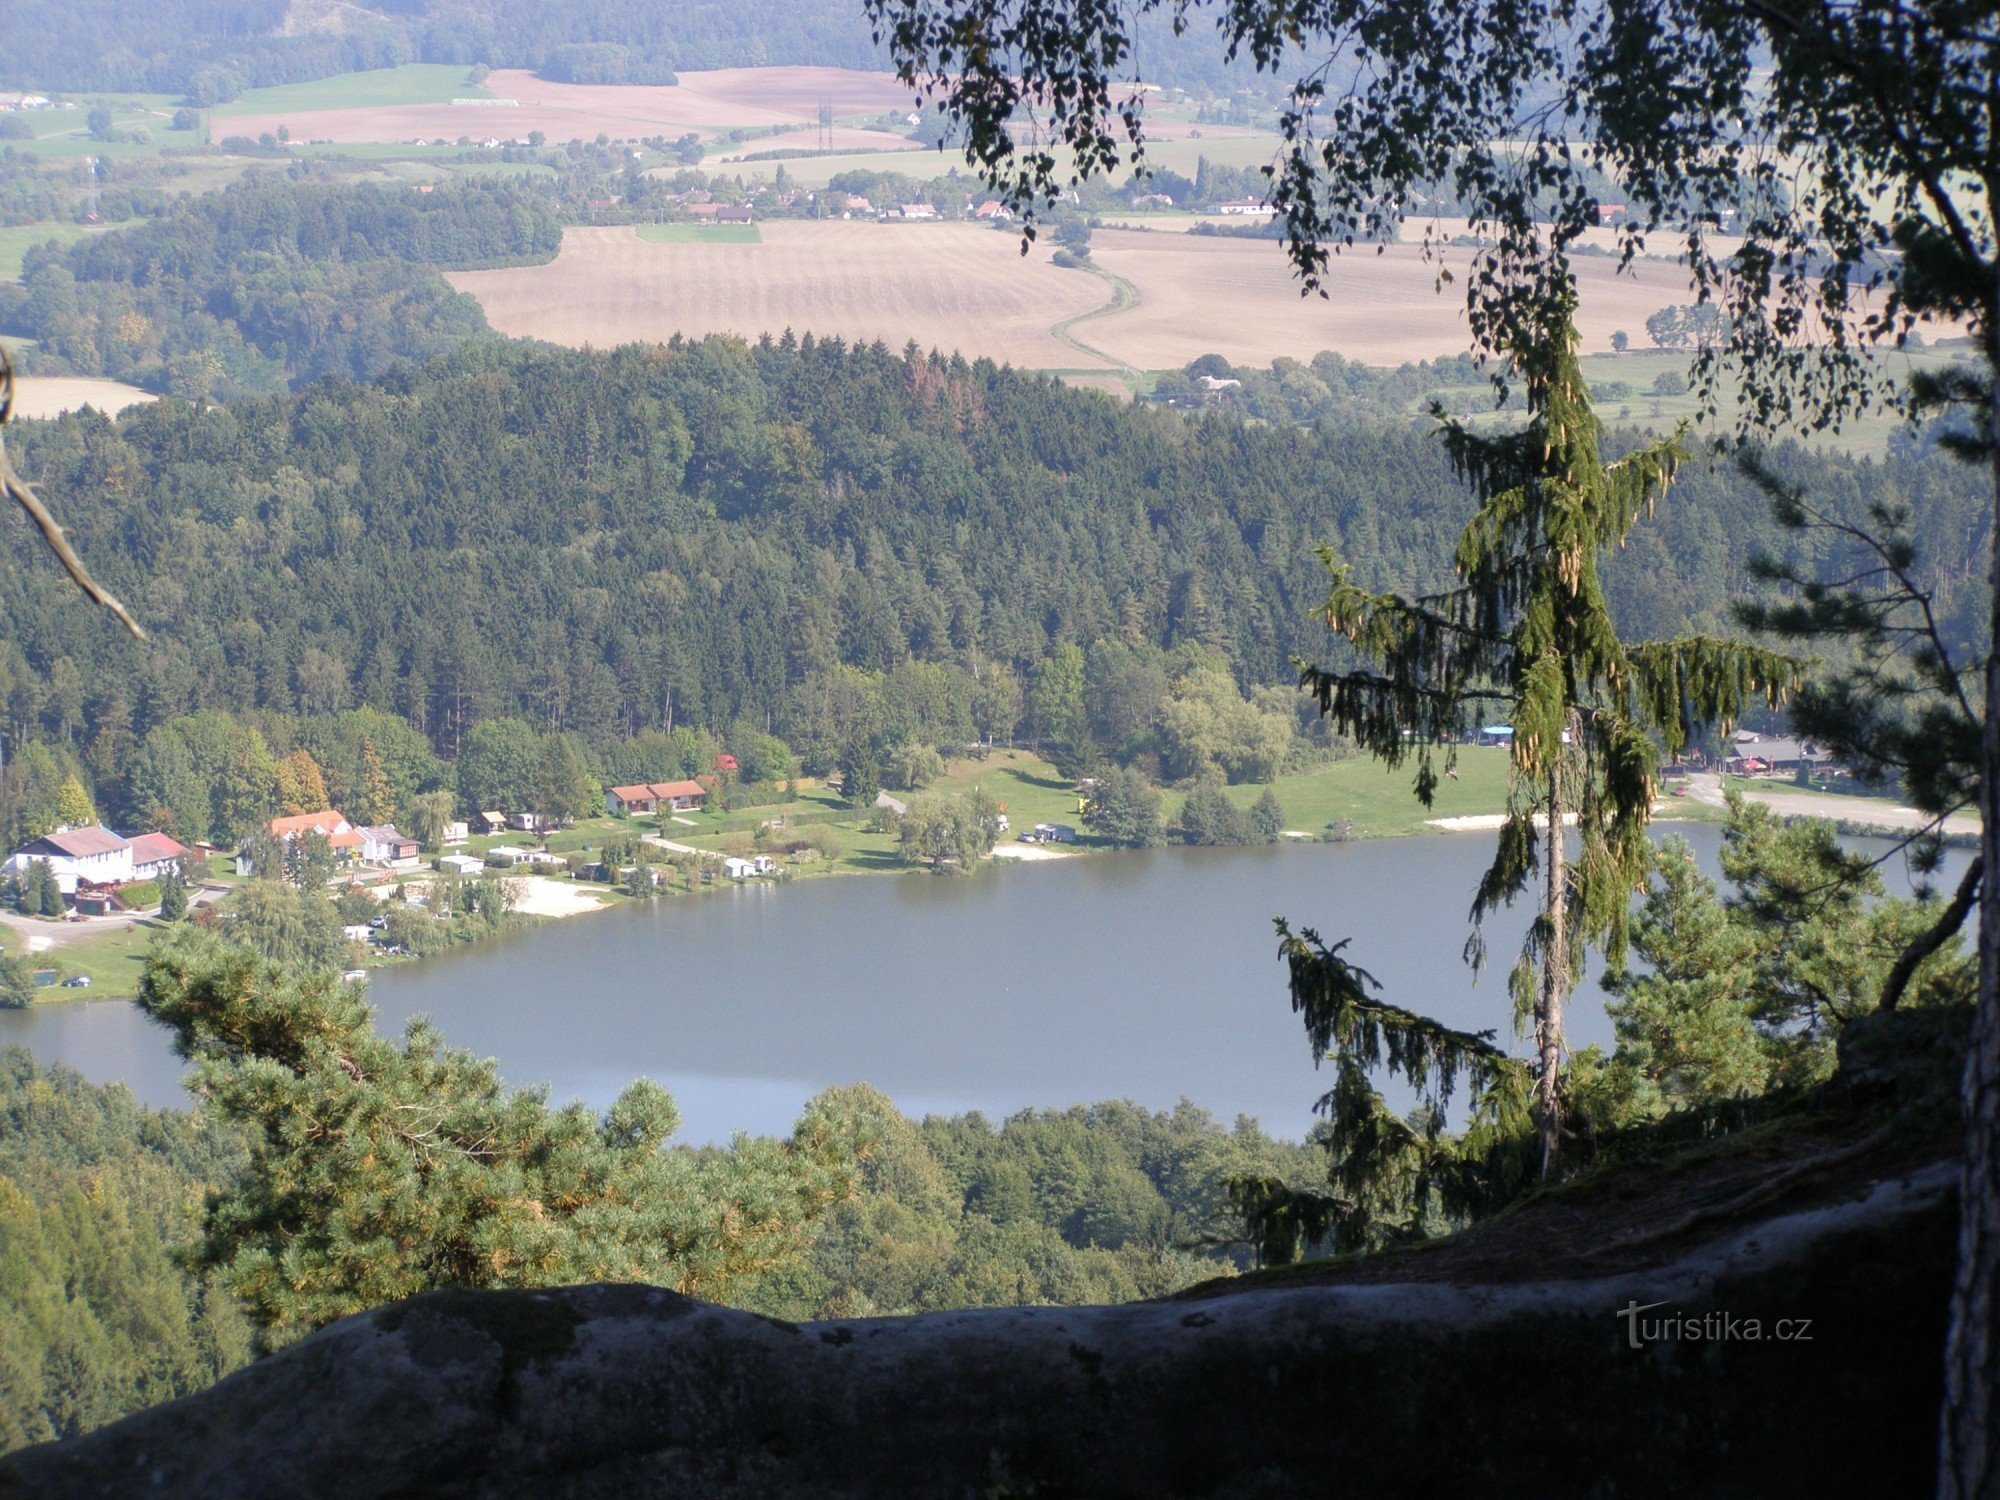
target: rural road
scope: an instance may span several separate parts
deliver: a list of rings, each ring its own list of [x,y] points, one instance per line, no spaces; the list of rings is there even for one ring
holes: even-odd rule
[[[90,940],[154,918],[152,913],[129,912],[75,921],[54,921],[26,916],[10,911],[0,910],[0,924],[22,934],[26,938],[45,938],[47,943],[31,950],[37,952],[55,949]],[[200,887],[189,892],[189,909],[217,900],[226,893],[227,887]]]
[[[1917,809],[1872,798],[1784,791],[1774,786],[1768,790],[1760,786],[1743,787],[1744,797],[1784,816],[1817,817],[1903,831],[1917,831],[1933,823],[1932,816]],[[1689,777],[1689,797],[1714,807],[1726,805],[1719,774],[1699,772]],[[1945,820],[1944,829],[1949,834],[1977,834],[1980,828],[1976,815],[1961,812]]]

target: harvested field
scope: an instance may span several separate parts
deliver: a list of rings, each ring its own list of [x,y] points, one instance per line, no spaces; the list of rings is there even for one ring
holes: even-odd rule
[[[1023,260],[1015,237],[972,226],[774,221],[761,225],[762,244],[648,244],[629,228],[571,229],[557,260],[547,266],[452,274],[453,284],[479,298],[497,329],[574,345],[726,332],[750,337],[787,330],[943,348],[1032,368],[1075,371],[1091,358],[1053,337],[1052,326],[1105,305],[1109,292],[1103,279],[1052,267],[1041,248]],[[1139,370],[1178,368],[1202,353],[1217,352],[1238,364],[1333,350],[1367,363],[1389,365],[1462,352],[1468,343],[1458,287],[1439,292],[1415,245],[1351,254],[1335,261],[1330,299],[1301,299],[1280,249],[1272,242],[1101,230],[1093,242],[1096,262],[1137,289],[1137,305],[1078,324],[1075,340]],[[1686,298],[1686,274],[1668,262],[1644,262],[1618,277],[1609,259],[1580,261],[1582,343],[1586,352],[1607,349],[1614,329],[1640,334],[1646,315]]]
[[[452,285],[477,297],[497,330],[575,346],[727,333],[748,337],[792,331],[901,346],[907,341],[1034,368],[1074,368],[1081,356],[1052,337],[1051,324],[1102,305],[1108,296],[1100,278],[1052,267],[1042,252],[1023,260],[1012,237],[969,225],[879,225],[874,223],[773,221],[763,224],[761,244],[648,244],[629,228],[569,229],[557,260],[545,266],[450,274]]]
[[[470,138],[513,140],[540,129],[554,143],[606,134],[614,138],[671,137],[693,132],[711,137],[732,127],[814,127],[822,101],[830,101],[837,114],[853,114],[909,107],[912,95],[890,75],[812,66],[686,71],[675,86],[569,84],[545,80],[523,70],[498,70],[482,86],[491,103],[387,103],[338,108],[243,113],[229,117],[227,133],[255,136],[287,126],[294,140],[347,143]]]
[[[1441,291],[1436,288],[1437,266],[1425,263],[1416,245],[1390,246],[1380,255],[1361,247],[1334,260],[1327,299],[1301,297],[1279,245],[1269,241],[1109,230],[1093,236],[1093,260],[1140,291],[1137,307],[1087,324],[1077,335],[1099,350],[1142,369],[1176,368],[1202,353],[1217,352],[1234,363],[1262,364],[1280,356],[1306,357],[1326,349],[1369,364],[1386,365],[1455,354],[1468,348],[1461,277],[1472,252],[1453,252],[1446,263],[1461,280]],[[1666,261],[1644,261],[1617,275],[1615,259],[1578,260],[1580,343],[1584,352],[1608,351],[1613,330],[1642,334],[1644,319],[1664,305],[1689,301],[1687,271]]]
[[[108,415],[159,399],[154,393],[115,381],[82,377],[22,376],[17,379],[15,393],[15,413],[22,418],[50,418],[88,406]]]

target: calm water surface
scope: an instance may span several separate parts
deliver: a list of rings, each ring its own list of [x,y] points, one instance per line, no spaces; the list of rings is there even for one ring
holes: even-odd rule
[[[1275,956],[1274,915],[1354,943],[1348,953],[1383,982],[1385,995],[1461,1028],[1508,1030],[1504,977],[1526,925],[1525,910],[1488,924],[1493,964],[1476,983],[1459,958],[1468,903],[1493,841],[1465,834],[1272,849],[1174,850],[991,867],[967,879],[843,878],[741,888],[548,924],[373,976],[369,991],[387,1031],[419,1012],[434,1017],[451,1043],[498,1059],[505,1078],[604,1106],[636,1075],[659,1080],[682,1105],[685,1140],[787,1131],[806,1097],[829,1085],[870,1081],[908,1113],[1053,1107],[1123,1096],[1159,1108],[1185,1097],[1227,1119],[1249,1113],[1280,1135],[1302,1135],[1329,1080],[1315,1071]],[[105,1001],[0,1013],[0,1038],[101,1080],[122,1079],[155,1104],[184,1102],[166,1035],[127,1003]],[[1594,981],[1580,990],[1570,1021],[1575,1046],[1611,1040]],[[1692,824],[1682,829],[1712,869],[1721,830]]]

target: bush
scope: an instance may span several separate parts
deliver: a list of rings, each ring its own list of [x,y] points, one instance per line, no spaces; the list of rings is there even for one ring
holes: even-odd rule
[[[151,909],[159,904],[161,896],[161,887],[158,881],[147,880],[128,884],[119,889],[120,899],[133,910]]]

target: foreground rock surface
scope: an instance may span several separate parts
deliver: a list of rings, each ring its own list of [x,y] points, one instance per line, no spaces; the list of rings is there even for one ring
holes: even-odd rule
[[[1942,1165],[1876,1187],[1860,1200],[1776,1219],[1648,1272],[1507,1286],[1381,1285],[1254,1291],[1197,1302],[975,1312],[792,1326],[635,1285],[432,1295],[342,1322],[196,1396],[138,1414],[96,1434],[0,1458],[0,1496],[459,1496],[1312,1495],[1756,1496],[1926,1493],[1929,1487],[1953,1241],[1955,1168]],[[1643,1325],[1678,1316],[1678,1337],[1632,1344],[1632,1302]]]

